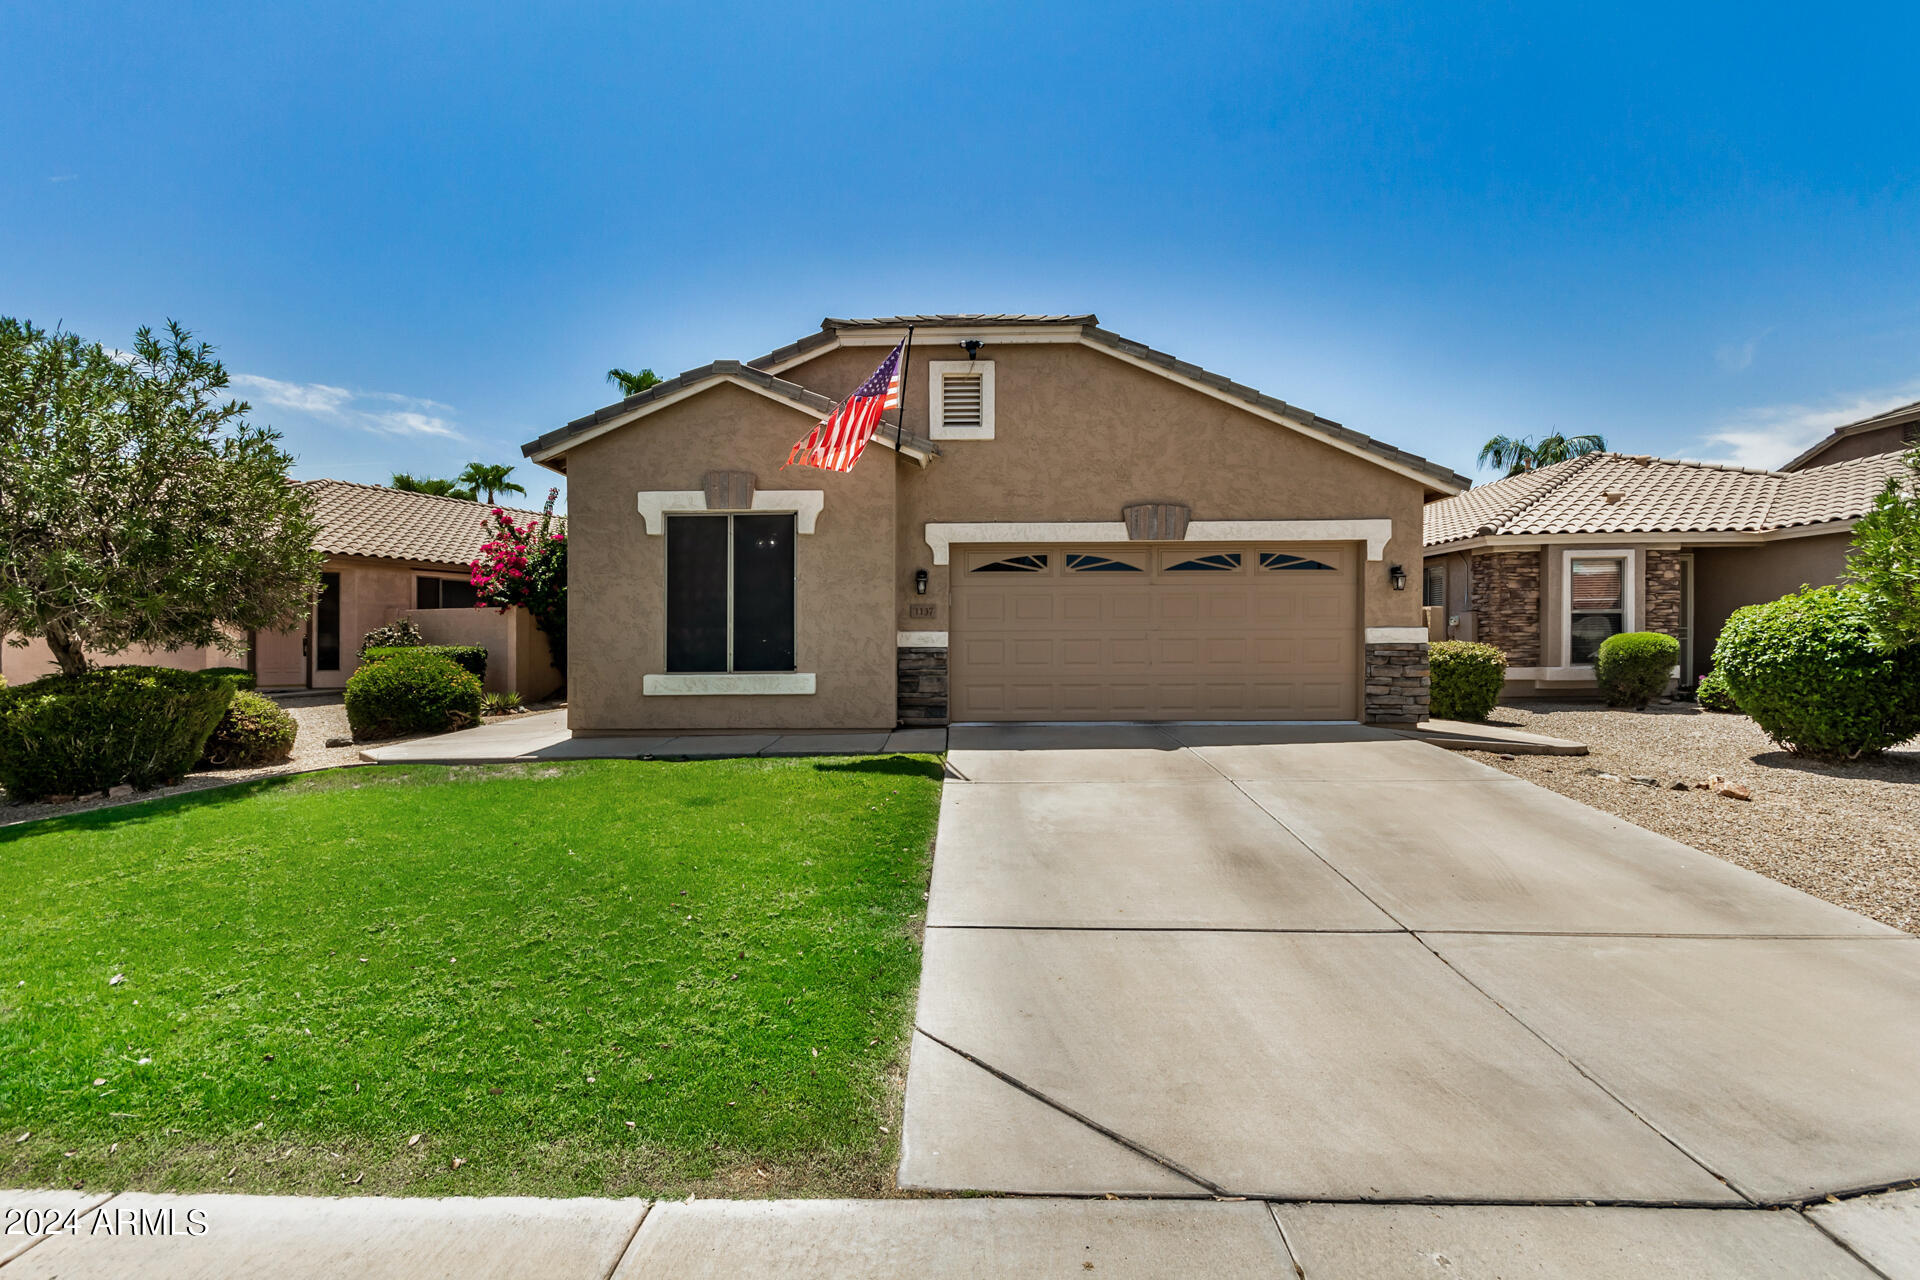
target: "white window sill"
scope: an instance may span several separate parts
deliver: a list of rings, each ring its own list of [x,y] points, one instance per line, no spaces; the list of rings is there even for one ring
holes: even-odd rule
[[[816,677],[814,673],[731,673],[710,672],[650,674],[643,676],[643,696],[802,695],[815,694]]]

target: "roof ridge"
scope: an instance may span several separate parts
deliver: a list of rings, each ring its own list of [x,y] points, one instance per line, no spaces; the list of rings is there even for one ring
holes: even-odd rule
[[[1609,455],[1596,451],[1539,470],[1550,470],[1554,467],[1564,468],[1552,483],[1540,485],[1517,500],[1513,505],[1498,512],[1478,528],[1477,535],[1497,533],[1501,527],[1515,520],[1528,509],[1549,494],[1557,491],[1576,475],[1599,459]],[[1537,475],[1537,473],[1523,473],[1523,475]]]
[[[303,486],[338,485],[399,495],[407,498],[441,502],[447,502],[490,509],[495,507],[530,514],[540,514],[542,509],[512,507],[507,504],[498,502],[490,503],[477,499],[466,499],[397,488],[393,486],[347,480],[334,477],[317,477],[313,479],[296,482]]]

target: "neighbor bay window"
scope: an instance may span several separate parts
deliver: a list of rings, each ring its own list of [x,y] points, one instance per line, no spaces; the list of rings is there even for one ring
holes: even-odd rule
[[[1569,660],[1572,665],[1593,664],[1600,646],[1607,638],[1626,630],[1627,558],[1608,555],[1604,557],[1578,557],[1570,559],[1568,580],[1569,594]]]
[[[667,554],[666,591],[667,671],[676,673],[789,672],[795,670],[795,517],[792,513],[672,514],[666,521]]]

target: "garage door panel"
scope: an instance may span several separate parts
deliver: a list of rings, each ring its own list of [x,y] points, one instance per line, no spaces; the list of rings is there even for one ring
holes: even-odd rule
[[[1359,709],[1358,549],[1181,546],[1154,548],[968,548],[955,561],[966,568],[954,580],[951,697],[956,719],[1352,719]]]

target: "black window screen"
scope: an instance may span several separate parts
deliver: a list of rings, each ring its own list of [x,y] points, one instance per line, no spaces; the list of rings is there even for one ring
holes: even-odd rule
[[[795,668],[794,610],[795,518],[790,514],[745,515],[670,516],[667,533],[667,669],[673,672],[790,671]]]
[[[335,671],[340,669],[341,580],[339,573],[322,573],[322,588],[315,611],[314,665],[316,670]]]
[[[727,671],[728,667],[728,552],[730,516],[715,516],[677,516],[669,518],[667,532],[667,667],[671,672]]]
[[[794,621],[795,604],[794,565],[795,518],[791,514],[733,516],[733,669],[737,671],[792,671],[795,666]]]
[[[416,608],[423,609],[450,608],[473,608],[477,603],[477,591],[469,581],[421,576],[416,578]]]

